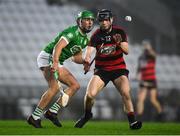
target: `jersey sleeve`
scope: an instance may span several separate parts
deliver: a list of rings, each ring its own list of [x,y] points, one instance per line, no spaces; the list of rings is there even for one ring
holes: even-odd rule
[[[121,29],[119,32],[120,33],[122,38],[122,42],[129,42],[127,40],[127,36],[124,30]]]
[[[61,37],[62,38],[67,42],[67,44],[73,40],[75,36],[74,32],[69,30],[65,30],[67,31],[63,31]]]
[[[88,45],[88,46],[95,47],[99,44],[100,44],[99,41],[101,39],[98,39],[98,34],[97,34],[99,30],[100,29],[96,30],[93,34],[90,39],[90,41]]]
[[[88,45],[88,46],[95,47],[95,42],[96,40],[93,34],[90,39],[90,41]]]
[[[121,35],[122,41],[123,42],[128,42],[126,33],[122,28],[117,26],[113,26],[114,29],[115,27],[115,33],[117,33]]]

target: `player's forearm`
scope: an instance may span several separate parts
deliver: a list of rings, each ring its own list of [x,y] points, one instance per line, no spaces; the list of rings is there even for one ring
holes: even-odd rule
[[[85,53],[85,59],[84,59],[86,62],[90,62],[91,58],[92,51],[94,50],[94,47],[92,47],[88,46]]]
[[[59,61],[59,57],[62,51],[62,50],[63,49],[58,46],[57,45],[54,49],[53,56],[53,62],[58,63]]]
[[[67,44],[66,40],[62,39],[61,38],[55,47],[54,46],[53,55],[53,62],[57,62],[55,63],[59,62],[59,58],[61,54],[63,47],[64,49],[67,45]]]
[[[55,53],[53,55],[53,62],[58,63],[59,61],[59,57],[61,53],[61,51],[57,51],[59,52],[55,51]]]

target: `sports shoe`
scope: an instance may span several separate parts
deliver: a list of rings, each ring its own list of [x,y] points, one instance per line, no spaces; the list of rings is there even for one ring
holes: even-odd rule
[[[77,128],[82,128],[93,116],[93,114],[91,113],[87,113],[89,114],[84,114],[76,123],[74,127]]]
[[[44,115],[45,117],[45,118],[49,119],[52,123],[58,127],[62,127],[62,126],[57,117],[57,114],[55,113],[53,113],[48,110],[49,111],[46,111]]]
[[[130,129],[134,130],[139,129],[142,127],[142,122],[140,121],[136,121],[130,124]]]
[[[35,127],[36,128],[42,128],[41,124],[41,120],[40,119],[36,120],[31,116],[33,115],[29,116],[27,120],[28,124],[29,124]]]
[[[158,116],[154,117],[156,118],[154,119],[158,122],[163,122],[164,120],[164,113],[160,113],[156,115]]]

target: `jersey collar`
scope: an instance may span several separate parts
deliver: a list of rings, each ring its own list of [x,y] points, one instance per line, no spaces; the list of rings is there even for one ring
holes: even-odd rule
[[[82,36],[86,36],[86,34],[82,32],[82,31],[78,26],[78,30],[79,32]]]

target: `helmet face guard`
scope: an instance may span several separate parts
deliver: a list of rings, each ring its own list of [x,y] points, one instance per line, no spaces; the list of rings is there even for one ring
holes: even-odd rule
[[[80,12],[77,17],[76,20],[77,18],[77,23],[80,28],[83,32],[88,33],[93,29],[93,26],[89,28],[84,28],[82,25],[82,20],[85,19],[90,19],[94,20],[95,18],[94,14],[90,11],[86,10],[81,12]]]
[[[106,9],[103,9],[99,11],[97,15],[97,19],[100,23],[101,22],[105,20],[109,20],[111,23],[111,25],[107,28],[103,28],[101,25],[100,28],[101,30],[107,32],[109,32],[111,30],[113,21],[113,16],[111,11]]]
[[[97,20],[100,22],[104,20],[111,20],[113,16],[111,11],[106,9],[102,9],[102,10],[98,12],[97,16]]]

